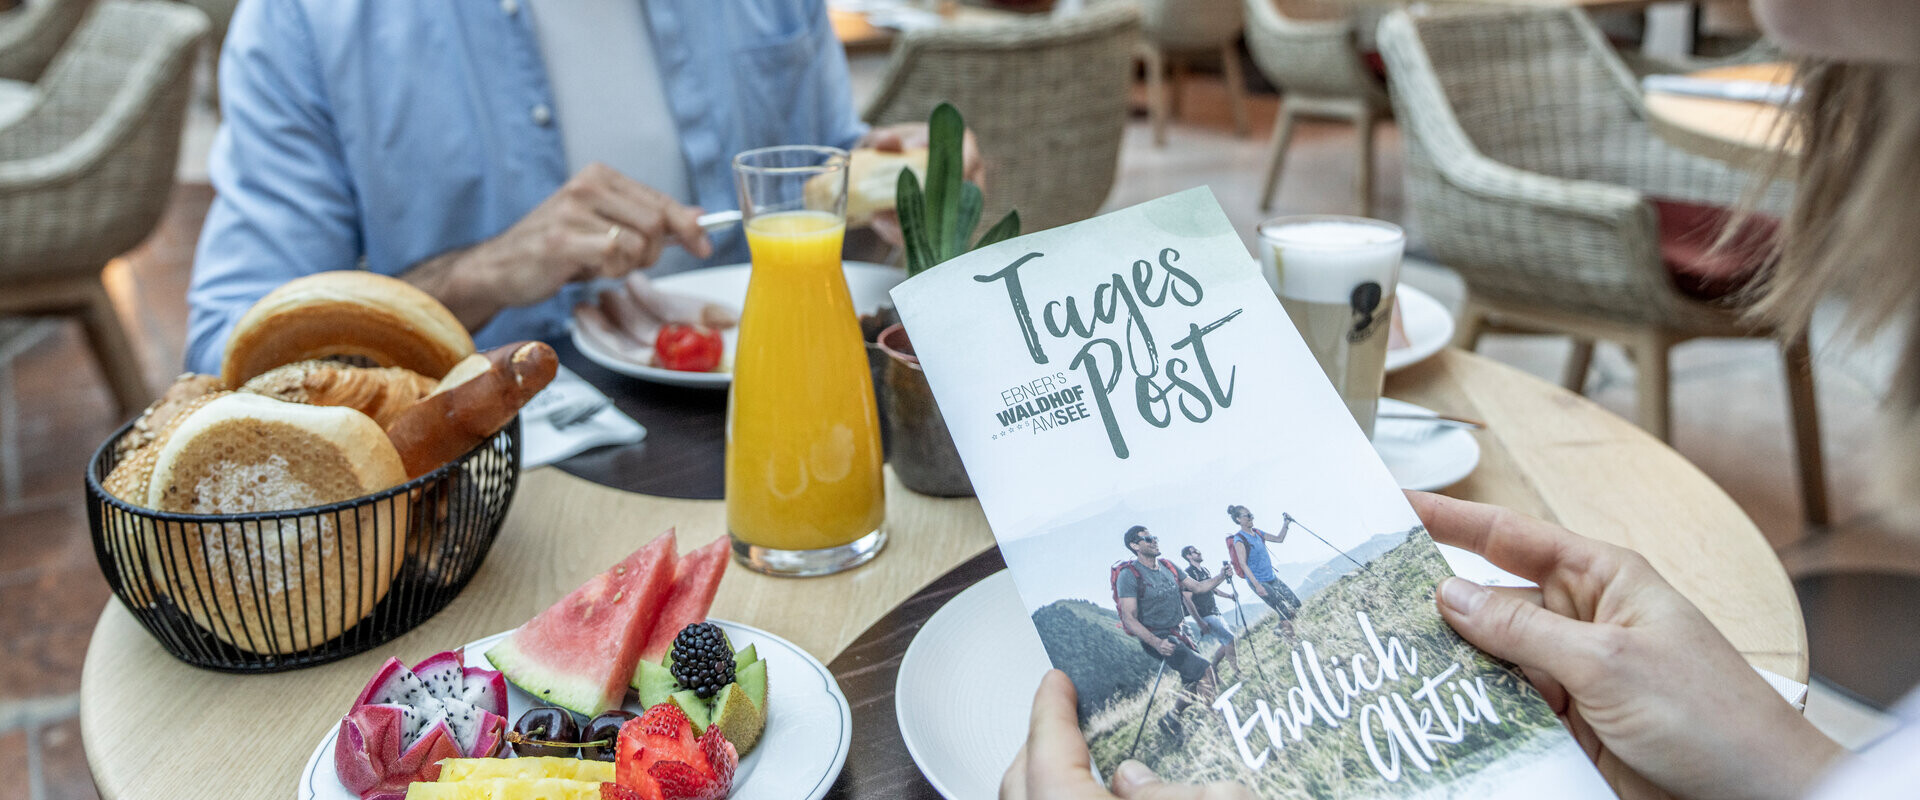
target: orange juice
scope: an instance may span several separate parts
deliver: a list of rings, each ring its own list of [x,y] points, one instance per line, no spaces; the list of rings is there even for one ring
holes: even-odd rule
[[[753,268],[741,322],[729,407],[726,459],[726,499],[729,530],[741,542],[779,550],[813,550],[843,546],[881,529],[884,516],[882,454],[875,399],[863,340],[841,266],[844,219],[824,212],[794,211],[755,216],[745,224]]]

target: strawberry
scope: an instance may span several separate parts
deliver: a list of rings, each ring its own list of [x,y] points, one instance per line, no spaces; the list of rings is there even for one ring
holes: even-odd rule
[[[662,703],[622,725],[616,748],[616,783],[632,791],[637,800],[719,800],[729,793],[738,760],[736,750],[723,736],[717,726],[698,738],[693,736],[691,723],[679,707],[671,703]],[[626,800],[609,795],[603,789],[603,800]]]
[[[633,790],[617,783],[603,782],[599,787],[601,800],[643,800],[642,796]]]

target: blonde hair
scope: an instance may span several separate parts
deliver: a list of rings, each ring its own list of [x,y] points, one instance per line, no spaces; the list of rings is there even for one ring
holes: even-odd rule
[[[1873,335],[1889,323],[1920,311],[1920,94],[1920,65],[1864,65],[1820,62],[1802,64],[1798,74],[1803,94],[1791,124],[1797,125],[1802,155],[1790,168],[1797,180],[1796,201],[1782,228],[1780,261],[1762,288],[1753,311],[1791,336],[1800,334],[1817,302],[1830,291],[1844,296],[1849,308],[1844,330],[1857,342]],[[1874,504],[1920,517],[1920,411],[1920,327],[1911,327],[1885,404],[1889,435],[1883,436],[1876,485],[1871,487]]]

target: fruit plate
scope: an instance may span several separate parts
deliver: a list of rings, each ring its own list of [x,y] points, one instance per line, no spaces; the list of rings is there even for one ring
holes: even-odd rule
[[[768,665],[768,712],[765,731],[756,748],[739,762],[730,800],[818,800],[826,794],[843,767],[851,743],[851,717],[848,702],[825,665],[789,641],[757,628],[714,618],[737,649],[752,645]],[[357,800],[356,796],[339,782],[333,756],[337,723],[319,744],[302,771],[297,793],[298,800]],[[466,666],[490,667],[483,654],[485,650],[512,632],[507,631],[468,643],[464,650]],[[530,695],[509,683],[509,725],[528,709],[538,704]],[[624,708],[637,713],[644,710],[631,701]],[[342,698],[342,714],[352,698]]]
[[[616,373],[652,382],[685,387],[723,389],[729,387],[737,340],[738,327],[720,331],[725,348],[720,367],[712,372],[693,372],[670,370],[625,359],[598,346],[581,332],[577,323],[572,326],[571,340],[584,357]],[[751,268],[750,264],[737,264],[688,271],[654,279],[653,284],[662,290],[740,308],[744,305]],[[843,267],[853,305],[857,314],[871,314],[888,301],[890,289],[905,279],[904,270],[886,265],[849,261]]]

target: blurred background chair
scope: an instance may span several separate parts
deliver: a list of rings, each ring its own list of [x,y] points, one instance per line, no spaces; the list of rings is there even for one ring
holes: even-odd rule
[[[24,4],[0,14],[0,79],[30,83],[37,82],[64,43],[79,25],[81,20],[94,4],[94,0],[29,0]]]
[[[0,315],[74,315],[83,325],[123,415],[135,414],[152,396],[131,345],[101,281],[102,265],[140,243],[155,227],[170,197],[190,84],[189,69],[208,26],[204,13],[187,6],[156,0],[103,0],[55,57],[37,85],[38,99],[24,117],[0,131]]]
[[[1140,11],[1127,3],[1102,3],[1076,14],[1039,21],[1021,21],[989,26],[955,26],[905,32],[893,48],[882,83],[862,116],[874,125],[926,120],[934,107],[946,100],[961,111],[988,166],[982,224],[993,224],[1010,208],[1018,209],[1025,233],[1088,218],[1103,204],[1114,181],[1126,117],[1131,61],[1140,33]]]
[[[1219,57],[1221,64],[1236,136],[1247,136],[1246,89],[1237,46],[1244,24],[1239,0],[1140,0],[1144,39],[1139,53],[1145,64],[1149,111],[1155,145],[1165,145],[1169,117],[1179,116],[1186,60],[1196,57]],[[1172,70],[1173,86],[1168,87],[1168,70]]]
[[[37,100],[34,84],[92,5],[93,0],[36,0],[0,13],[0,128],[6,127],[23,115]]]
[[[1770,337],[1774,332],[1742,319],[1736,295],[1765,266],[1771,219],[1752,219],[1726,249],[1711,246],[1731,207],[1748,191],[1753,176],[1670,147],[1648,128],[1634,77],[1584,15],[1576,11],[1532,11],[1416,18],[1396,11],[1380,27],[1380,41],[1406,149],[1406,182],[1411,215],[1432,258],[1459,271],[1470,289],[1455,343],[1471,349],[1488,325],[1571,335],[1575,344],[1564,383],[1581,392],[1596,338],[1622,343],[1632,355],[1637,374],[1639,423],[1657,436],[1669,437],[1669,348],[1696,337]],[[1826,522],[1826,494],[1809,354],[1804,336],[1781,343],[1805,513],[1810,522]],[[1774,183],[1761,196],[1761,210],[1778,214],[1790,200],[1790,187]]]
[[[1244,0],[1246,40],[1254,63],[1267,80],[1282,91],[1282,103],[1277,115],[1260,209],[1270,210],[1296,123],[1302,116],[1351,122],[1355,127],[1359,143],[1355,188],[1360,216],[1372,216],[1373,139],[1376,124],[1392,113],[1386,87],[1364,58],[1363,36],[1378,17],[1371,7],[1345,7],[1307,0]]]

